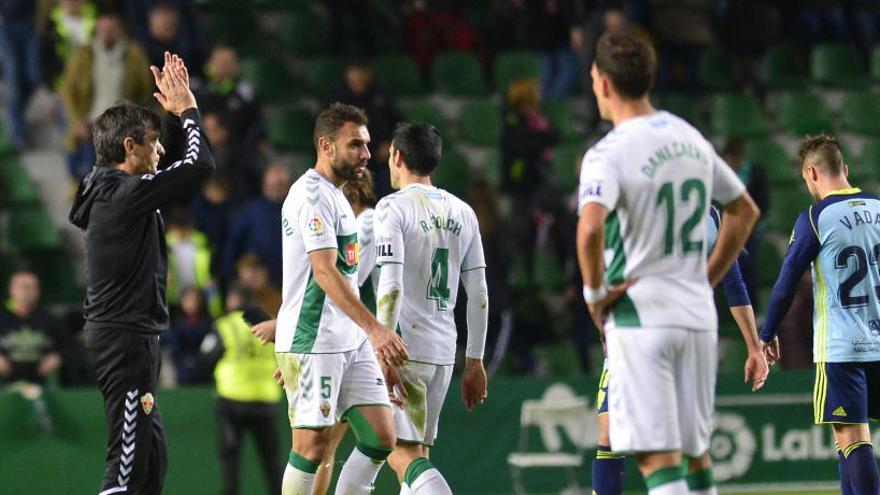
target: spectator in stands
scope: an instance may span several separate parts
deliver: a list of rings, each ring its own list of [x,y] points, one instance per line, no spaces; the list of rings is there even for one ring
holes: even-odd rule
[[[269,282],[270,278],[266,267],[257,255],[249,253],[241,257],[236,264],[236,269],[237,281],[244,287],[251,292],[255,303],[274,319],[276,317],[282,302],[281,292],[277,289],[271,286]]]
[[[9,299],[0,311],[0,380],[8,382],[25,382],[44,385],[48,377],[60,368],[61,362],[60,350],[63,346],[63,332],[60,322],[40,306],[40,290],[39,281],[34,273],[26,270],[19,270],[13,274],[9,281],[8,292]]]
[[[211,274],[212,249],[206,236],[194,228],[192,217],[188,210],[178,207],[171,211],[167,217],[166,230],[166,240],[168,252],[168,271],[167,298],[169,306],[176,307],[181,303],[184,288],[191,287],[195,288],[202,292],[202,296],[208,301],[208,307],[213,315],[217,316],[223,311],[218,291]]]
[[[749,193],[763,213],[769,211],[770,206],[769,193],[765,172],[759,163],[745,159],[745,141],[741,138],[732,138],[725,143],[722,153],[724,159],[738,175],[740,179],[746,186]],[[740,265],[752,305],[757,312],[760,299],[757,292],[758,261],[758,252],[764,238],[764,225],[760,221],[753,230],[745,246],[747,254],[740,258]]]
[[[80,48],[88,45],[92,42],[98,16],[98,8],[93,2],[82,0],[59,0],[57,4],[49,13],[46,25],[43,30],[40,54],[42,82],[52,89],[59,84],[66,63]]]
[[[805,368],[813,368],[813,332],[804,330],[813,327],[813,287],[811,274],[809,270],[804,273],[799,282],[791,306],[779,326],[778,332],[781,350],[780,363],[786,369]]]
[[[577,31],[578,23],[574,0],[542,0],[527,2],[527,32],[531,47],[541,53],[541,93],[547,101],[561,100],[570,96],[578,79],[578,60],[572,48],[572,33]]]
[[[371,141],[369,146],[371,157],[369,167],[375,178],[376,195],[380,199],[391,192],[389,173],[387,165],[389,147],[394,127],[402,118],[392,95],[375,83],[372,69],[364,61],[351,61],[346,68],[344,85],[332,93],[327,103],[340,102],[362,108],[368,116]]]
[[[282,272],[281,223],[281,208],[291,184],[290,173],[283,164],[276,163],[269,166],[264,172],[262,186],[262,196],[249,201],[240,209],[232,223],[224,251],[224,274],[229,281],[233,278],[236,261],[246,253],[256,254],[269,271],[272,286],[280,287]]]
[[[253,86],[240,78],[241,71],[238,57],[233,48],[226,46],[217,46],[212,50],[206,69],[205,82],[194,90],[198,103],[205,113],[227,114],[233,139],[252,145],[265,138],[265,130],[260,108]]]
[[[397,7],[404,15],[404,45],[423,71],[427,72],[435,55],[445,51],[477,51],[480,47],[480,37],[478,32],[462,14],[465,2],[458,0],[436,0],[429,2],[422,0],[402,0]]]
[[[213,252],[211,267],[211,273],[218,276],[221,272],[220,265],[223,259],[223,251],[227,239],[227,235],[233,212],[233,206],[229,199],[229,187],[226,179],[218,178],[214,176],[205,183],[200,194],[194,198],[190,208],[192,212],[196,229],[206,235]]]
[[[711,20],[712,11],[715,2],[708,0],[698,0],[687,2],[676,0],[652,0],[652,30],[658,39],[660,59],[664,61],[658,68],[656,86],[661,89],[684,89],[694,92],[698,89],[698,60],[703,49],[715,43],[715,35]]]
[[[231,186],[231,198],[234,203],[241,203],[258,195],[260,191],[261,170],[252,158],[253,154],[247,150],[242,136],[235,134],[230,115],[216,111],[206,111],[203,115],[203,125],[205,133],[211,144],[217,168],[214,176],[226,180]]]
[[[199,75],[205,65],[207,49],[194,16],[190,14],[187,4],[191,7],[191,3],[184,0],[128,0],[128,16],[135,28],[135,37],[145,49],[151,65],[162,66],[164,59],[164,53],[168,51],[181,57],[192,70],[191,75]],[[144,31],[142,21],[146,18],[148,22]],[[145,10],[149,13],[143,16]]]
[[[188,287],[182,291],[179,314],[172,322],[170,331],[161,335],[162,343],[170,348],[178,385],[190,385],[210,382],[209,369],[203,366],[200,357],[200,347],[205,336],[209,334],[214,324],[207,310],[203,292],[196,287]]]
[[[9,132],[14,148],[21,150],[26,146],[26,133],[25,110],[31,95],[40,82],[39,65],[39,37],[35,28],[35,2],[31,0],[7,0],[0,2],[0,69],[2,69],[3,83],[4,105],[9,124]]]
[[[108,12],[100,14],[95,25],[95,40],[89,46],[85,46],[76,51],[66,66],[60,90],[67,111],[68,131],[66,144],[68,149],[67,164],[72,178],[77,182],[90,171],[97,160],[91,140],[90,123],[105,110],[122,99],[141,105],[150,104],[153,92],[153,83],[146,56],[141,48],[127,38],[121,18],[117,14]]]

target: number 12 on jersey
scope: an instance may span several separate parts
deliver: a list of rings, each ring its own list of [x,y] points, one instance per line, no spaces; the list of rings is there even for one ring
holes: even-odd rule
[[[449,298],[450,298],[450,290],[448,285],[449,259],[449,252],[448,248],[435,248],[431,264],[431,276],[427,288],[427,298],[431,300],[435,300],[439,311],[446,311]]]
[[[695,241],[691,239],[693,230],[699,226],[703,225],[703,218],[706,208],[706,190],[702,181],[695,179],[688,179],[682,183],[680,191],[680,203],[676,203],[674,187],[673,182],[665,182],[657,193],[656,206],[660,207],[665,205],[665,210],[667,219],[664,246],[664,255],[671,255],[675,250],[675,236],[674,232],[676,224],[675,218],[677,209],[681,208],[682,203],[686,205],[691,203],[692,197],[696,193],[697,204],[695,209],[683,224],[679,236],[682,245],[681,249],[683,254],[702,251],[703,241]]]

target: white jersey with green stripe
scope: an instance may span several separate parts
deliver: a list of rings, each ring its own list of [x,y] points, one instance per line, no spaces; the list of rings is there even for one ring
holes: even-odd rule
[[[579,197],[579,213],[587,203],[597,203],[606,207],[609,213],[605,229],[606,249],[605,253],[606,283],[613,285],[632,279],[637,280],[613,309],[608,327],[668,327],[713,331],[717,330],[717,316],[707,275],[707,247],[705,222],[712,199],[726,205],[744,194],[745,187],[730,168],[716,153],[712,145],[693,127],[681,118],[664,111],[658,112],[624,121],[587,152],[582,162]]]
[[[366,337],[364,333],[323,291],[314,278],[308,252],[330,248],[338,253],[336,266],[355,294],[358,294],[358,266],[360,257],[358,243],[358,224],[350,205],[339,188],[313,169],[309,169],[292,186],[282,207],[283,279],[282,305],[279,312],[276,333],[276,352],[313,353],[337,353],[356,350]]]
[[[456,330],[454,315],[461,272],[486,267],[477,218],[472,208],[463,201],[443,189],[420,184],[411,184],[399,191],[382,199],[376,207],[375,233],[378,265],[404,264],[403,289],[399,323],[399,330],[407,346],[411,360],[438,365],[454,365],[456,346]]]
[[[367,208],[357,216],[358,228],[358,237],[360,258],[358,272],[358,282],[361,300],[374,315],[376,312],[376,303],[375,298],[378,290],[379,268],[376,262],[376,251],[374,237],[375,209]]]

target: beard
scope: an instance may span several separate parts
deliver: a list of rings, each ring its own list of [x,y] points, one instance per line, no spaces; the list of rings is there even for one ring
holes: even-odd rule
[[[366,167],[366,161],[362,161],[358,160],[353,162],[348,162],[341,160],[335,161],[331,165],[336,176],[340,179],[347,181],[355,180],[363,175],[363,171],[357,168],[362,165]]]

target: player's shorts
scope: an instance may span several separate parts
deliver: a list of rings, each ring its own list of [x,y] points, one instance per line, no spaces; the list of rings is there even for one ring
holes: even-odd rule
[[[407,392],[404,409],[394,408],[394,417],[396,433],[399,440],[408,443],[417,443],[432,446],[437,436],[439,417],[452,376],[453,366],[438,365],[409,361],[399,369]]]
[[[677,450],[690,457],[699,457],[708,450],[711,436],[717,366],[717,332],[654,327],[611,329],[607,332],[608,372],[613,378],[608,383],[609,419],[609,431],[611,446],[614,452],[653,452]]]
[[[391,407],[383,375],[370,342],[366,339],[358,349],[341,353],[317,354],[276,353],[276,359],[285,382],[284,388],[288,399],[288,414],[291,428],[323,428],[331,426],[353,406],[376,405]]]
[[[814,389],[814,424],[854,424],[867,423],[869,418],[880,419],[880,362],[871,362],[823,363],[816,363],[816,373]]]
[[[606,358],[603,365],[603,368],[598,385],[597,397],[596,402],[598,408],[597,413],[599,416],[608,412],[608,386],[610,375],[608,369],[608,362]]]

